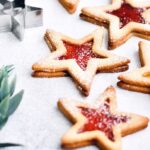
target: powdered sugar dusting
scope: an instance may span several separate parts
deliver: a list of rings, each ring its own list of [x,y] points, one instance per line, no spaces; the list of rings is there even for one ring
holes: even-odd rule
[[[82,133],[88,131],[99,130],[105,133],[105,134],[111,141],[115,141],[114,132],[113,134],[113,129],[112,127],[118,124],[127,122],[128,121],[128,117],[123,115],[119,115],[113,114],[110,112],[110,109],[109,100],[105,100],[107,101],[104,103],[97,109],[90,108],[80,107],[79,108],[82,114],[87,118],[87,122],[84,125],[79,131],[79,133]]]
[[[92,52],[93,41],[87,42],[81,45],[77,45],[71,44],[65,41],[64,42],[64,46],[66,47],[67,51],[68,52],[64,55],[60,57],[59,56],[59,60],[74,59],[75,59],[77,63],[80,67],[82,70],[86,70],[87,65],[90,58],[99,58],[101,57],[97,55]]]

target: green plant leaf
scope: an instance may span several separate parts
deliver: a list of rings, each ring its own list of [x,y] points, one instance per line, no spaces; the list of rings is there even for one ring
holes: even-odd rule
[[[5,118],[5,119],[0,117],[0,131],[6,123],[8,119],[9,118]]]
[[[9,95],[10,90],[8,82],[8,77],[4,77],[4,79],[2,79],[1,85],[0,90],[1,88],[1,92],[0,96],[2,96],[0,98],[2,102],[2,98],[3,99],[7,96]]]
[[[3,77],[3,73],[1,69],[0,72],[0,84],[1,82],[1,81]],[[0,85],[0,86],[1,86],[2,85]]]
[[[18,93],[14,96],[12,96],[15,90],[16,80],[16,76],[13,76],[15,77],[10,79],[12,79],[10,83],[10,81],[9,78],[11,73],[14,68],[14,66],[12,65],[8,65],[10,66],[5,66],[0,69],[0,129],[4,126],[7,121],[9,116],[15,111],[20,103],[24,92],[23,90]]]
[[[1,83],[4,77],[8,77],[13,69],[14,69],[14,66],[13,65],[9,65],[7,66],[3,66],[0,70],[0,85],[1,87]]]
[[[1,85],[1,81],[3,80],[4,76],[4,70],[2,69],[0,69],[0,87]]]
[[[8,73],[12,71],[13,69],[14,71],[14,65],[8,65],[4,67]]]
[[[10,147],[14,147],[23,146],[23,145],[15,143],[0,143],[0,148]]]
[[[1,98],[2,96],[2,92],[0,88],[0,104],[2,100]]]
[[[14,113],[14,112],[17,108],[20,103],[23,96],[24,90],[22,90],[10,99],[9,106],[7,114],[7,118],[8,117],[12,114]]]
[[[0,117],[2,118],[6,118],[7,117],[7,113],[9,108],[9,96],[6,97],[1,101],[0,106]]]
[[[14,76],[14,78],[12,80],[10,84],[10,96],[12,96],[15,90],[16,82],[16,76]]]

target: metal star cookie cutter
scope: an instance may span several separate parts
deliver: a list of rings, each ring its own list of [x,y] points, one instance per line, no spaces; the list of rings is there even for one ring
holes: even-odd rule
[[[41,8],[25,5],[25,0],[0,0],[0,32],[12,32],[19,40],[23,40],[25,28],[29,28],[42,26],[43,24],[43,9]]]

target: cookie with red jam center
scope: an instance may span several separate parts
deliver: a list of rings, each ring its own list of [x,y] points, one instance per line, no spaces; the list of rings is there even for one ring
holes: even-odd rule
[[[64,148],[76,148],[92,144],[95,144],[100,148],[104,150],[120,150],[122,149],[121,144],[121,137],[134,133],[147,127],[149,120],[147,117],[141,116],[136,114],[130,113],[121,112],[117,111],[117,106],[115,89],[111,86],[110,86],[102,93],[98,101],[94,104],[89,104],[85,102],[73,101],[74,100],[64,99],[60,99],[58,102],[58,108],[63,112],[65,116],[71,120],[74,124],[63,136],[61,140],[61,143]]]
[[[145,39],[150,39],[150,1],[148,2],[143,2],[146,0],[141,1],[131,0],[112,0],[112,4],[104,6],[83,8],[81,11],[80,17],[85,20],[90,22],[96,24],[106,27],[108,30],[108,49],[114,49],[118,47],[127,41],[130,37],[134,35]]]
[[[61,76],[65,76],[66,74],[73,78],[77,86],[82,93],[86,96],[90,95],[89,94],[93,79],[96,74],[96,73],[105,72],[121,72],[127,70],[128,68],[129,59],[113,54],[105,50],[101,50],[101,47],[103,31],[101,28],[100,28],[95,31],[81,39],[73,39],[60,33],[51,30],[47,31],[45,35],[45,39],[48,45],[52,52],[49,56],[41,60],[33,65],[32,67],[34,71],[33,76],[38,77],[50,77]]]

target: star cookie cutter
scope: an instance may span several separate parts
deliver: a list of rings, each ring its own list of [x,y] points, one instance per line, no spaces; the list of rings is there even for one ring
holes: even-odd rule
[[[3,32],[12,32],[19,40],[23,40],[24,34],[25,29],[27,28],[38,27],[43,25],[43,9],[41,8],[25,5],[25,0],[0,0],[0,33]]]

